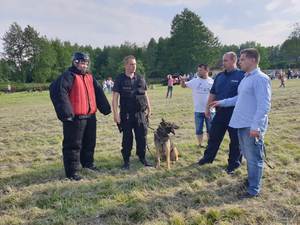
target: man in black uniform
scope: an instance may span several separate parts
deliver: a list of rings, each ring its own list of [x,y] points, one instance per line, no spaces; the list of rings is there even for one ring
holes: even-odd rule
[[[147,125],[146,118],[150,116],[151,110],[150,102],[147,93],[147,86],[143,77],[135,73],[136,71],[136,60],[134,56],[130,55],[124,58],[125,73],[118,75],[114,83],[112,104],[114,116],[114,120],[123,132],[122,144],[122,148],[121,152],[123,157],[124,163],[122,169],[128,170],[130,165],[129,163],[133,142],[133,136],[132,129],[134,130],[136,143],[136,152],[142,164],[146,166],[152,166],[147,161],[145,157],[146,149],[146,145]],[[120,99],[120,114],[119,111],[119,97]]]
[[[237,131],[237,129],[228,126],[233,112],[234,107],[216,107],[216,114],[213,118],[209,135],[208,145],[205,150],[204,155],[198,162],[199,166],[209,163],[213,162],[219,149],[221,143],[227,130],[230,138],[229,151],[228,165],[225,171],[229,174],[232,174],[240,165],[242,155],[239,146]],[[244,77],[244,72],[238,69],[236,65],[237,61],[237,55],[233,52],[226,52],[223,57],[223,63],[225,71],[219,73],[216,77],[212,86],[207,104],[206,112],[205,113],[206,117],[210,117],[210,103],[216,100],[221,100],[233,97],[237,95],[238,87],[241,81]]]
[[[96,118],[95,114],[98,108],[100,112],[106,115],[110,113],[111,109],[108,101],[104,94],[102,89],[98,83],[88,71],[89,62],[89,58],[87,54],[78,52],[73,55],[72,66],[55,80],[50,86],[50,96],[54,106],[58,119],[63,122],[63,133],[64,137],[63,142],[63,159],[66,177],[72,180],[80,180],[81,178],[77,173],[79,169],[79,163],[82,167],[94,170],[98,170],[94,164],[94,152],[96,141]]]

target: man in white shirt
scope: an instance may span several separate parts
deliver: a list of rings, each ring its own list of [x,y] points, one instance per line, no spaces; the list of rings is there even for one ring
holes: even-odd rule
[[[209,94],[214,81],[213,80],[213,79],[208,76],[209,70],[208,66],[205,64],[199,64],[197,70],[197,77],[187,82],[186,83],[185,78],[181,78],[181,85],[183,88],[187,87],[191,89],[192,89],[192,93],[194,105],[194,113],[195,123],[196,135],[198,142],[198,146],[201,147],[205,147],[202,145],[203,139],[203,126],[205,121],[207,134],[207,140],[209,137],[209,132],[211,125],[211,118],[213,117],[208,118],[205,116],[205,112]]]

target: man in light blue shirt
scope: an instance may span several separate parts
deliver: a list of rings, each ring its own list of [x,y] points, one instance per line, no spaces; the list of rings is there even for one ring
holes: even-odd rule
[[[241,150],[247,161],[248,179],[247,193],[242,197],[255,197],[259,195],[261,184],[261,180],[263,173],[264,143],[263,139],[267,128],[268,120],[268,115],[271,105],[271,86],[269,77],[259,69],[258,65],[260,57],[258,51],[252,48],[241,50],[241,55],[239,61],[242,70],[246,72],[245,77],[241,82],[238,88],[238,94],[237,96],[219,101],[212,102],[210,106],[229,107],[235,105],[235,107],[230,121],[229,126],[238,129],[238,134]]]

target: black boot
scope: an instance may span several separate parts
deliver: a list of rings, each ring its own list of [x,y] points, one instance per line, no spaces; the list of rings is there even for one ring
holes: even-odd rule
[[[91,166],[83,167],[84,168],[91,170],[95,172],[100,172],[100,169],[94,165]]]
[[[141,159],[140,157],[140,162],[146,167],[153,167],[153,165],[149,163],[146,159],[147,158],[143,158]]]
[[[130,166],[129,161],[124,161],[124,163],[122,167],[120,168],[123,170],[129,170],[130,168]]]
[[[67,176],[67,178],[73,181],[79,181],[83,178],[82,177],[75,173],[76,174],[70,175],[72,176]]]

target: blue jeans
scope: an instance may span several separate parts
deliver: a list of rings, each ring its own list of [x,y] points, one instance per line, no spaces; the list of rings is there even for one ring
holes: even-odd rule
[[[205,113],[203,112],[194,112],[195,126],[196,131],[196,135],[202,135],[203,133],[203,128],[204,122],[205,120],[206,129],[207,133],[209,133],[211,126],[211,119],[209,119],[205,117]]]
[[[250,137],[250,128],[239,128],[238,130],[238,134],[239,142],[242,153],[246,159],[247,163],[248,179],[248,193],[252,195],[256,195],[260,192],[261,186],[261,180],[263,175],[264,159],[264,147],[263,134],[257,141],[254,137]]]

